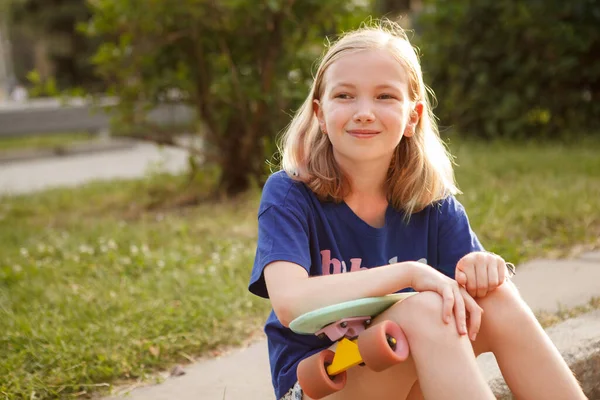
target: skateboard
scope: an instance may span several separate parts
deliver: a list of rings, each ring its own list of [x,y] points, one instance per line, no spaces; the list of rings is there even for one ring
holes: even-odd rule
[[[382,371],[406,359],[409,352],[406,338],[400,327],[394,322],[387,320],[372,325],[372,319],[393,305],[417,293],[400,293],[377,297],[364,298],[327,306],[301,315],[290,323],[290,329],[299,334],[316,335],[323,339],[327,338],[336,343],[335,350],[331,347],[304,359],[298,365],[297,374],[299,383],[305,393],[313,399],[320,399],[340,390],[346,385],[346,370],[357,365],[365,365],[373,371]]]

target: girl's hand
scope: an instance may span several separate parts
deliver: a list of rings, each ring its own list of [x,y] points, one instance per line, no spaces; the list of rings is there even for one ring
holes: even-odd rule
[[[430,266],[420,263],[416,263],[410,286],[415,290],[420,292],[425,291],[432,291],[440,294],[443,300],[443,311],[442,318],[445,323],[450,323],[452,314],[454,314],[458,332],[459,334],[463,335],[468,333],[470,338],[474,341],[480,328],[483,310],[467,292],[464,288],[460,287],[456,281],[448,277]],[[469,328],[467,331],[467,313],[469,316]]]
[[[461,258],[457,264],[455,272],[455,279],[462,287],[466,288],[467,292],[474,298],[479,297],[484,297],[503,283],[509,274],[507,268],[507,264],[503,258],[495,254],[486,252],[472,252]]]

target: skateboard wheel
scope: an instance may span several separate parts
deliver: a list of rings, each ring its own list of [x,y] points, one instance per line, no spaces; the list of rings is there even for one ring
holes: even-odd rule
[[[312,399],[320,399],[341,390],[345,386],[346,380],[346,371],[334,376],[329,376],[326,370],[327,366],[333,362],[334,352],[330,350],[324,350],[301,361],[298,366],[297,373],[298,381],[304,393]]]
[[[358,338],[358,349],[365,365],[372,370],[378,372],[382,371],[394,365],[403,361],[408,357],[409,351],[407,340],[401,328],[394,322],[387,320],[370,327],[361,333]]]

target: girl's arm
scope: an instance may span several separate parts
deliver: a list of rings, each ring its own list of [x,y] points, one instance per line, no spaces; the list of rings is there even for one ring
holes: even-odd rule
[[[445,323],[449,323],[453,314],[459,334],[467,334],[466,321],[467,311],[470,317],[470,329],[472,334],[479,331],[482,310],[464,288],[460,288],[457,282],[429,266],[416,262],[404,262],[347,273],[323,276],[309,277],[305,269],[291,262],[277,261],[267,265],[264,270],[264,277],[272,306],[278,318],[283,325],[288,327],[292,320],[306,312],[325,306],[355,299],[389,294],[410,286],[417,291],[434,291],[443,298],[443,312],[441,316]]]
[[[411,286],[412,271],[416,262],[405,262],[347,273],[323,276],[309,277],[305,269],[294,263],[283,261],[276,261],[266,266],[264,270],[264,277],[272,306],[280,322],[287,327],[292,320],[306,312],[325,306],[359,298],[386,295]]]

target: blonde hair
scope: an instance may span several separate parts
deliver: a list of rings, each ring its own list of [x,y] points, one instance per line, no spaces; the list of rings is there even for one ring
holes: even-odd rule
[[[279,146],[281,154],[281,166],[291,178],[304,182],[321,200],[341,202],[348,193],[349,181],[334,159],[331,143],[327,135],[322,134],[313,107],[313,101],[320,99],[324,91],[324,74],[330,65],[345,54],[370,49],[385,49],[401,63],[409,75],[409,100],[423,102],[423,112],[412,137],[403,137],[396,149],[388,170],[387,189],[388,200],[394,208],[404,211],[407,217],[434,202],[459,192],[456,185],[450,155],[440,137],[427,94],[429,90],[424,83],[417,53],[410,43],[403,29],[396,23],[389,21],[381,21],[366,25],[357,30],[344,34],[330,46],[321,61],[308,96],[283,134]]]

